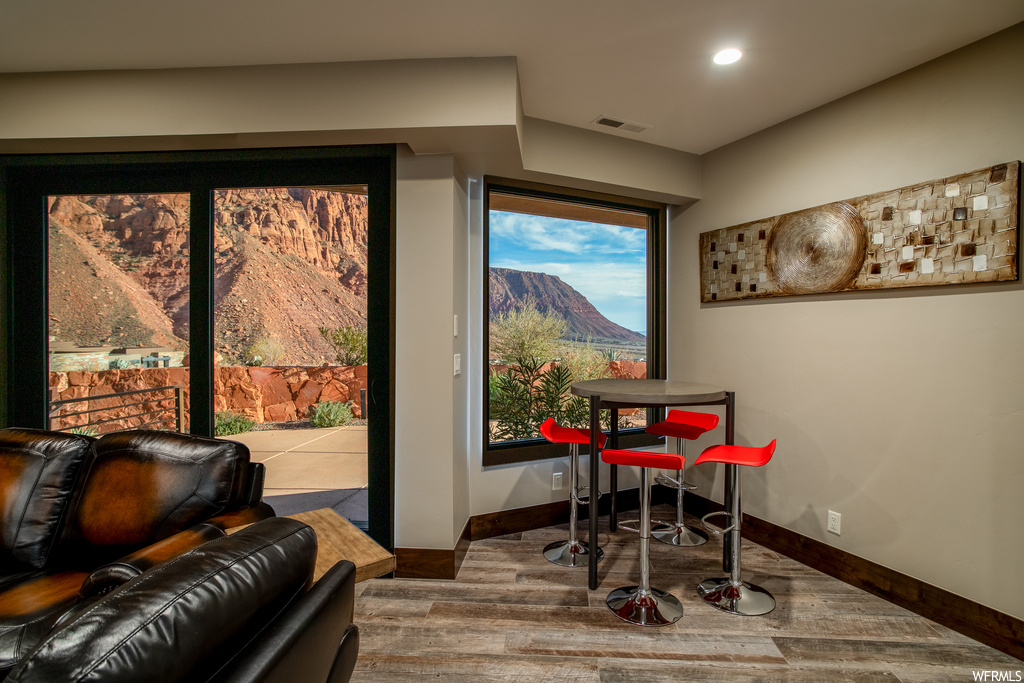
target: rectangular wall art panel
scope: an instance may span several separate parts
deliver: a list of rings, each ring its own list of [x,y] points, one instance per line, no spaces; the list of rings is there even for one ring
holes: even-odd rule
[[[755,298],[904,287],[1017,280],[1018,276],[1018,215],[1020,162],[1015,161],[963,174],[712,231],[700,234],[701,299],[703,303]]]

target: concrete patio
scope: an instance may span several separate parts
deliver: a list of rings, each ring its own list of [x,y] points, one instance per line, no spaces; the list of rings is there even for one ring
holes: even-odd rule
[[[274,507],[279,516],[323,508],[331,508],[353,522],[367,520],[367,438],[365,426],[341,426],[343,427],[254,431],[226,437],[245,444],[250,450],[253,461],[263,463],[267,469],[263,498]]]

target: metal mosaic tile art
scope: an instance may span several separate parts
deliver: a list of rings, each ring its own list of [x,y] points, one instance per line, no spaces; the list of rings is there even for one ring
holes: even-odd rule
[[[1018,279],[1019,160],[975,171],[703,233],[700,239],[701,299],[703,303],[778,296],[981,282],[1013,281]]]

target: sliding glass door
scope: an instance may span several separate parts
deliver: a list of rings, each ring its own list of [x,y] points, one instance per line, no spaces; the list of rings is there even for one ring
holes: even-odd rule
[[[0,158],[3,262],[3,352],[0,358],[0,424],[102,433],[120,429],[169,429],[207,435],[226,434],[225,421],[257,425],[310,421],[322,411],[324,419],[358,421],[366,453],[359,468],[369,490],[363,521],[372,537],[388,548],[393,545],[394,150],[392,146],[158,154],[18,156]],[[343,349],[361,344],[362,356],[346,357]],[[329,480],[331,463],[322,466],[319,479]]]

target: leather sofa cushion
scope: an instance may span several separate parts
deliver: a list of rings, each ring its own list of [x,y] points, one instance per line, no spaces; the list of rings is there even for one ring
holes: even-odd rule
[[[234,506],[243,497],[250,453],[244,445],[232,441],[166,432],[135,430],[105,435],[95,443],[90,457],[86,460],[80,486],[73,499],[63,543],[68,563],[80,568],[91,568],[163,539]]]
[[[215,540],[142,574],[94,602],[72,612],[46,640],[11,672],[7,683],[67,681],[89,682],[208,681],[231,655],[251,642],[263,629],[305,593],[313,573],[316,555],[316,535],[309,526],[287,518],[271,518],[257,523],[230,536]]]
[[[47,565],[84,459],[93,441],[90,437],[31,429],[10,428],[0,430],[0,574],[13,574],[26,569],[42,569]]]

